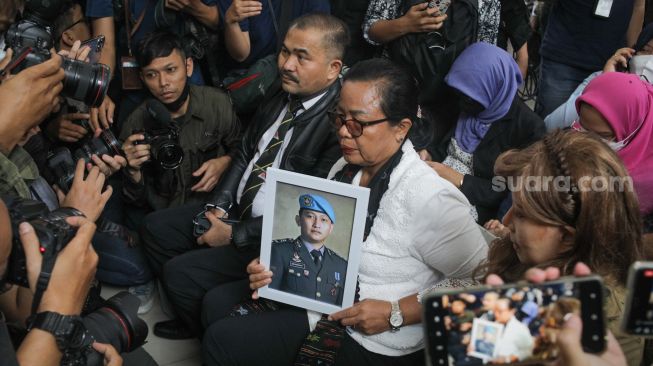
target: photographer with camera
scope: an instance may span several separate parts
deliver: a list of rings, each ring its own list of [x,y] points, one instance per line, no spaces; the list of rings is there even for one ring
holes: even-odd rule
[[[90,244],[90,240],[95,230],[94,223],[82,217],[70,217],[67,222],[78,229],[76,235],[59,254],[50,279],[37,310],[37,314],[59,314],[63,323],[68,324],[79,316],[96,269],[97,255]],[[5,294],[0,294],[0,348],[4,359],[11,365],[59,365],[63,354],[58,345],[71,340],[72,333],[55,335],[56,330],[45,329],[45,325],[35,325],[29,332],[14,355],[2,313],[6,310]],[[19,235],[25,252],[30,291],[35,291],[42,264],[42,256],[39,250],[40,242],[32,226],[23,222],[19,227]],[[0,200],[0,284],[0,293],[6,289],[4,283],[12,247],[12,227],[5,203]],[[112,345],[95,343],[92,347],[104,356],[104,365],[121,366],[123,360]]]
[[[45,135],[56,144],[61,143],[65,146],[72,147],[79,147],[78,143],[83,142],[84,138],[91,139],[99,136],[95,133],[100,131],[98,122],[93,120],[93,113],[97,114],[97,109],[89,111],[88,106],[67,98],[66,102],[61,111],[54,119],[46,122],[44,128]],[[81,5],[71,2],[53,22],[53,37],[56,41],[55,47],[59,50],[66,52],[74,52],[80,48],[80,43],[91,39],[91,31],[84,15]],[[126,159],[118,153],[112,154],[90,155],[89,164],[98,166],[104,175],[109,176],[126,166]],[[91,50],[87,47],[82,47],[81,56],[77,59],[86,60],[85,55],[98,50]],[[100,55],[104,54],[103,47]],[[104,99],[107,101],[108,95]]]
[[[191,85],[189,80],[194,68],[193,60],[187,56],[180,38],[171,33],[158,32],[148,35],[140,44],[137,55],[141,70],[141,77],[154,99],[148,100],[136,109],[125,122],[122,131],[123,148],[128,161],[124,191],[127,201],[133,204],[153,210],[174,207],[187,203],[206,201],[211,191],[231,162],[231,157],[239,140],[239,123],[226,93],[216,88]]]

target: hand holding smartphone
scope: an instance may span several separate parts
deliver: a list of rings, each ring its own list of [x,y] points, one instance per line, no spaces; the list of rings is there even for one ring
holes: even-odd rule
[[[430,0],[428,4],[428,8],[436,8],[436,6],[439,10],[439,14],[435,14],[438,15],[444,15],[447,11],[450,5],[452,0]]]
[[[622,320],[621,329],[626,333],[643,337],[653,337],[653,262],[635,262],[630,269],[627,286],[628,291],[625,310]]]
[[[603,286],[599,276],[578,277],[565,277],[555,281],[536,285],[523,283],[505,285],[500,287],[481,287],[458,290],[442,289],[435,292],[423,302],[427,359],[430,365],[465,365],[494,363],[511,364],[537,363],[555,360],[560,353],[555,340],[556,334],[565,322],[565,316],[570,313],[579,315],[583,322],[582,344],[585,352],[598,353],[605,349],[605,323],[603,313]]]

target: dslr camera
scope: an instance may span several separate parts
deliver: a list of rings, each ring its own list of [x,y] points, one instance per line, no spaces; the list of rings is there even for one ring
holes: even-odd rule
[[[178,168],[183,161],[184,153],[179,142],[179,128],[176,122],[172,118],[169,112],[161,102],[155,99],[149,99],[146,103],[146,109],[157,127],[144,130],[140,130],[132,131],[132,134],[139,133],[144,134],[144,139],[135,142],[136,145],[141,144],[149,144],[151,153],[152,160],[162,168],[168,170],[172,170]]]
[[[100,157],[105,154],[112,156],[118,155],[125,156],[121,148],[121,143],[110,130],[103,130],[99,137],[91,137],[84,140],[79,148],[72,152],[67,148],[63,147],[58,148],[52,151],[48,154],[47,163],[54,175],[54,179],[57,185],[66,194],[69,190],[73,182],[77,160],[82,159],[87,163],[92,163],[91,155],[96,155]]]
[[[52,32],[54,20],[60,15],[66,5],[71,5],[67,0],[28,0],[25,5],[25,9],[23,13],[23,19],[11,26],[5,36],[6,45],[13,49],[16,54],[5,71],[13,71],[18,72],[26,68],[37,65],[50,59],[51,55],[49,50],[53,47],[54,41]],[[92,107],[97,107],[101,105],[107,92],[110,79],[110,71],[108,66],[101,64],[93,64],[71,59],[63,58],[62,67],[65,72],[62,95],[83,102]]]
[[[147,324],[137,316],[139,299],[127,292],[122,292],[105,301],[101,300],[99,306],[93,309],[85,308],[82,320],[84,329],[76,335],[75,348],[64,351],[61,365],[103,365],[103,356],[91,348],[94,341],[109,343],[114,346],[119,353],[129,352],[143,345],[148,333]],[[2,197],[10,213],[13,235],[7,275],[4,281],[29,288],[26,265],[26,258],[18,232],[18,225],[22,222],[28,222],[32,225],[39,240],[40,248],[44,263],[48,261],[56,261],[56,257],[76,234],[76,229],[66,222],[67,217],[83,215],[73,208],[60,208],[49,213],[45,204],[39,201],[8,197]],[[92,302],[87,300],[87,305]]]
[[[154,129],[147,131],[137,131],[134,133],[142,133],[145,139],[138,141],[134,144],[149,144],[151,147],[151,156],[153,161],[164,169],[171,170],[178,168],[183,160],[184,154],[179,144],[179,137],[177,129],[170,127],[166,128]]]

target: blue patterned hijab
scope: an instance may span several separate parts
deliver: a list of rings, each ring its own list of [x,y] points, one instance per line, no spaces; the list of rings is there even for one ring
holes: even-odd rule
[[[455,139],[462,150],[468,153],[473,153],[489,129],[492,123],[504,117],[509,110],[519,87],[522,82],[522,76],[517,64],[506,51],[488,43],[479,42],[471,45],[462,52],[453,64],[451,69],[445,78],[446,83],[479,103],[485,108],[482,112],[475,116],[461,112],[456,126]]]

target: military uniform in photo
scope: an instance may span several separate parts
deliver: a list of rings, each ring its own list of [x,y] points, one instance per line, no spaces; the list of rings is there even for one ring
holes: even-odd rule
[[[340,306],[342,302],[347,266],[347,261],[335,252],[324,245],[318,250],[309,251],[311,245],[303,242],[301,236],[295,239],[290,238],[272,241],[270,268],[273,273],[272,281],[269,287],[275,289]],[[300,209],[310,210],[327,214],[333,223],[335,223],[335,215],[328,201],[320,196],[307,194],[299,197]]]

